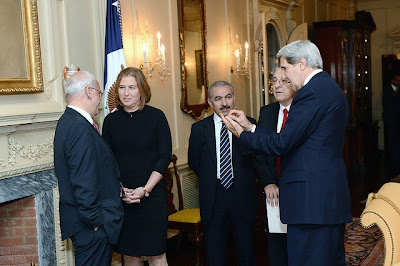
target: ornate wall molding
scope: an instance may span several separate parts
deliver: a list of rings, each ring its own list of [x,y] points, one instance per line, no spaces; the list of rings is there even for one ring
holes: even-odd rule
[[[33,123],[29,124],[12,126],[6,126],[0,127],[0,135],[3,134],[8,134],[21,131],[29,131],[43,129],[54,128],[55,130],[57,123],[57,121],[53,121],[51,122]]]
[[[22,125],[8,126],[0,127],[0,144],[2,148],[2,152],[0,155],[0,179],[41,171],[53,168],[53,148],[54,130],[57,124],[57,121],[50,121],[52,122],[34,123]],[[44,142],[35,144],[32,138],[33,135],[37,142],[44,139]]]
[[[44,85],[44,89],[45,95],[47,99],[51,99],[50,98],[52,94],[52,90],[50,84],[46,83]]]
[[[27,167],[24,167],[7,171],[1,172],[0,173],[0,179],[12,177],[21,175],[33,173],[50,169],[54,168],[54,163],[52,162],[50,163],[45,163]]]
[[[5,134],[7,135],[15,132],[22,131],[26,131],[42,129],[51,128],[56,128],[57,124],[57,121],[52,121],[54,122],[35,123],[24,125],[10,126],[0,127],[0,136],[1,134]]]
[[[17,126],[21,125],[25,126],[25,124],[32,124],[40,122],[44,123],[47,122],[51,122],[56,124],[58,120],[63,113],[63,111],[58,112],[43,113],[33,114],[14,115],[6,116],[0,116],[0,135],[2,132],[2,128],[4,127],[13,126]]]
[[[54,136],[45,141],[43,144],[36,144],[22,145],[11,136],[8,136],[9,151],[8,162],[10,164],[13,166],[18,163],[17,158],[18,155],[25,159],[28,159],[34,162],[38,161],[38,160],[46,155],[50,152],[53,156],[53,142]]]
[[[294,9],[294,1],[292,1],[289,5],[286,10],[286,27],[288,35],[289,37],[291,33],[295,28],[296,26],[296,22],[292,19],[291,14],[292,9]]]
[[[294,8],[301,6],[303,4],[303,0],[258,0],[258,9],[262,12],[267,12],[267,8],[268,9],[271,7],[276,8],[282,10],[286,10],[286,9],[289,5],[293,5]]]
[[[393,53],[400,53],[400,29],[398,29],[394,31],[390,34],[389,35],[389,39],[390,37],[393,41]]]

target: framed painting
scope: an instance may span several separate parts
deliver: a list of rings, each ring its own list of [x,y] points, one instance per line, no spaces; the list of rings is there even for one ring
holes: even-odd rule
[[[0,94],[10,94],[33,93],[43,91],[42,71],[40,47],[40,40],[38,24],[37,4],[37,0],[1,0],[0,3],[0,68]]]

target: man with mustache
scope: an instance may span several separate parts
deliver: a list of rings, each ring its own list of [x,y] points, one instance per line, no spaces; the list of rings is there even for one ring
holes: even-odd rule
[[[234,107],[235,94],[232,85],[225,81],[216,81],[208,89],[208,102],[214,111],[213,115],[193,124],[189,141],[188,160],[189,165],[199,178],[200,208],[201,218],[205,228],[205,240],[208,265],[219,266],[226,265],[226,250],[229,233],[230,223],[232,227],[233,237],[235,243],[236,265],[255,265],[254,242],[256,210],[256,194],[255,171],[252,166],[253,158],[241,151],[238,146],[238,139],[233,137],[231,133],[227,131],[219,115],[227,115]],[[254,123],[254,119],[248,118]]]

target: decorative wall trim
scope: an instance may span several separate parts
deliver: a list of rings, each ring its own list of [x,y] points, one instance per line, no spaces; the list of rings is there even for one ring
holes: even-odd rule
[[[265,11],[266,13],[268,8],[273,7],[282,10],[286,10],[286,9],[289,5],[293,5],[294,8],[298,7],[302,5],[303,5],[303,0],[259,0],[258,2],[258,6],[259,10],[265,13]]]
[[[45,95],[47,99],[50,99],[52,92],[51,85],[47,83],[44,84],[44,89]]]
[[[34,114],[15,115],[5,116],[0,116],[0,134],[2,133],[1,131],[4,126],[16,126],[25,124],[29,124],[41,122],[50,122],[57,123],[58,120],[63,113],[65,111],[61,111],[59,112],[42,113]]]
[[[0,134],[9,134],[15,132],[22,131],[26,131],[42,129],[54,128],[55,130],[57,123],[57,121],[52,121],[50,122],[34,123],[22,125],[10,126],[5,126],[1,127],[0,125]]]
[[[394,31],[388,36],[393,40],[393,52],[397,54],[398,53],[400,53],[400,29],[398,29]]]
[[[296,23],[291,17],[291,12],[293,8],[294,10],[294,1],[292,1],[289,5],[286,10],[286,27],[288,35],[289,36],[296,27]]]
[[[49,139],[42,144],[31,144],[26,146],[19,143],[11,136],[8,136],[9,150],[8,163],[13,166],[18,163],[17,159],[17,155],[19,155],[23,158],[28,159],[34,162],[48,154],[50,151],[53,156],[53,142],[54,136]]]
[[[48,170],[54,168],[54,163],[52,162],[50,163],[46,163],[33,166],[25,167],[20,168],[7,171],[3,172],[0,173],[0,183],[2,178],[3,179],[4,179],[20,175],[24,175],[33,173],[41,171]],[[5,160],[0,160],[0,162],[3,161]],[[0,197],[1,199],[1,195],[0,193]]]

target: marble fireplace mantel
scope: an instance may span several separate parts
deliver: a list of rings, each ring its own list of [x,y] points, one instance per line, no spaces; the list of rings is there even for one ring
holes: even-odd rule
[[[68,249],[70,248],[66,242],[61,240],[61,235],[59,225],[58,202],[58,195],[57,180],[53,168],[48,170],[0,179],[0,203],[2,203],[30,196],[35,196],[35,203],[38,239],[38,252],[40,265],[69,265]]]

